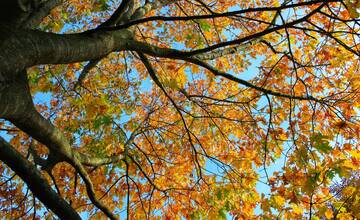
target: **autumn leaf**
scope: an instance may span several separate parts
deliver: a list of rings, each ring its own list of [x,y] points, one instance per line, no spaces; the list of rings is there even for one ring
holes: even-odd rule
[[[176,219],[359,219],[360,199],[359,193],[360,141],[359,9],[360,0],[327,0],[305,1],[272,0],[262,1],[205,0],[199,1],[161,0],[151,1],[69,0],[65,1],[47,0],[15,1],[5,0],[0,2],[0,215],[0,219]]]

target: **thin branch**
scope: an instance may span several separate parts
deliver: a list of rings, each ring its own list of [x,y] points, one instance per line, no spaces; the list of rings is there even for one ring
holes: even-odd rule
[[[148,22],[155,21],[189,21],[203,19],[209,19],[226,17],[238,15],[246,13],[256,12],[279,11],[290,8],[299,7],[309,5],[313,5],[321,3],[332,2],[340,2],[340,0],[331,0],[327,1],[321,0],[315,0],[317,1],[302,2],[288,5],[284,5],[276,7],[263,7],[251,8],[222,13],[216,13],[204,15],[184,16],[174,16],[170,17],[162,16],[154,16],[130,21],[125,24],[102,28],[105,30],[117,30],[131,27],[132,26]]]
[[[2,138],[0,136],[0,160],[4,162],[7,165],[24,181],[35,196],[47,207],[51,210],[62,219],[81,219],[77,212],[63,199],[54,191],[40,172],[36,168],[36,167],[27,160],[17,151],[8,143]]]

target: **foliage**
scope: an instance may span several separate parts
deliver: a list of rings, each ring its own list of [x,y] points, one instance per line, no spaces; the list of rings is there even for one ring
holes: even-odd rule
[[[360,162],[359,142],[360,136],[359,110],[360,104],[360,22],[359,18],[360,0],[291,1],[269,0],[263,1],[157,0],[151,1],[67,0],[52,9],[36,28],[41,31],[68,35],[74,33],[111,33],[126,29],[134,33],[132,38],[114,40],[128,42],[124,49],[113,49],[107,55],[64,62],[37,63],[27,69],[28,82],[37,111],[59,129],[72,148],[75,156],[84,166],[78,165],[69,158],[57,161],[50,168],[44,165],[44,160],[50,161],[53,148],[36,136],[6,120],[0,121],[1,133],[16,150],[37,166],[50,185],[77,212],[94,219],[110,216],[89,194],[89,187],[83,173],[87,173],[94,188],[95,197],[116,216],[132,219],[255,219],[349,219],[349,215],[359,217],[356,210],[359,205],[359,178],[355,184],[345,184],[334,189],[334,183],[358,175]],[[39,202],[19,176],[3,163],[0,166],[0,216],[8,218],[50,218],[55,214]],[[81,161],[84,156],[107,162],[92,164]],[[125,5],[115,23],[113,12]],[[342,205],[350,197],[354,205]]]
[[[359,219],[360,215],[358,211],[360,207],[360,200],[359,187],[360,181],[359,174],[354,173],[351,177],[347,178],[343,178],[341,181],[334,183],[331,188],[331,192],[337,197],[328,203],[332,210],[328,210],[328,215],[332,215],[333,218],[348,219]]]

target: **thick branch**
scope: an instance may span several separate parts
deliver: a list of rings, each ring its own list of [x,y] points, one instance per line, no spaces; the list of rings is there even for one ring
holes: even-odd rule
[[[124,159],[124,156],[122,155],[116,155],[108,157],[90,157],[84,154],[80,154],[79,158],[82,164],[88,166],[100,166],[115,163],[120,161]]]
[[[125,49],[126,44],[128,39],[132,37],[132,33],[126,30],[114,31],[110,32],[98,31],[64,35],[48,33],[32,30],[13,30],[10,26],[3,25],[0,29],[0,49],[3,53],[0,53],[0,81],[7,78],[6,76],[14,72],[18,72],[28,67],[39,64],[50,64],[71,63],[95,59],[106,55],[111,52]]]
[[[35,108],[28,108],[26,113],[19,115],[14,116],[16,117],[11,116],[7,118],[10,121],[20,129],[40,142],[48,147],[53,152],[57,155],[58,162],[66,160],[72,160],[75,156],[73,151],[67,140],[62,133],[62,132],[52,125],[50,121],[44,118],[41,114],[37,112]]]
[[[220,71],[202,60],[201,55],[191,56],[187,56],[187,52],[180,51],[178,50],[165,48],[161,48],[151,45],[140,42],[136,42],[132,41],[130,45],[134,48],[134,51],[146,53],[146,54],[157,57],[170,58],[174,59],[183,60],[203,67],[211,72],[216,76],[220,76],[228,79],[250,88],[252,88],[265,94],[273,95],[274,96],[294,99],[303,100],[310,100],[320,102],[322,101],[311,96],[295,96],[274,91],[258,86],[247,81],[236,77],[228,73]]]
[[[56,214],[59,218],[64,219],[81,219],[77,212],[63,199],[53,190],[41,173],[37,170],[35,166],[28,161],[8,143],[4,139],[0,137],[0,159],[8,166],[26,183],[33,193],[42,203]]]
[[[81,176],[86,186],[87,193],[89,197],[93,204],[106,214],[110,219],[116,219],[113,213],[101,202],[97,199],[95,194],[93,185],[89,176],[87,172],[84,168],[81,163],[79,154],[73,149],[68,141],[61,131],[60,131],[47,120],[43,117],[35,110],[19,118],[9,118],[13,123],[23,131],[35,138],[37,140],[49,147],[51,151],[56,153],[56,157],[53,157],[54,162],[48,161],[52,164],[55,164],[60,161],[66,161],[72,165]]]
[[[116,219],[112,212],[102,203],[97,199],[95,194],[93,185],[89,176],[87,172],[84,168],[81,163],[79,154],[75,151],[73,149],[69,143],[64,135],[54,126],[37,112],[34,111],[24,117],[12,119],[10,120],[23,131],[27,133],[33,137],[37,140],[49,147],[51,151],[56,153],[56,157],[53,157],[54,162],[48,161],[53,164],[60,161],[66,161],[72,165],[80,175],[85,183],[88,195],[93,204],[105,213],[108,217],[112,219]]]
[[[48,120],[43,117],[35,108],[32,102],[29,89],[25,80],[26,76],[23,70],[16,79],[20,78],[21,80],[14,81],[17,85],[16,89],[19,94],[18,97],[21,103],[26,103],[22,109],[17,110],[16,114],[12,114],[11,111],[7,111],[12,108],[11,102],[6,102],[5,110],[2,116],[0,111],[0,117],[4,117],[10,121],[20,129],[31,136],[38,141],[47,146],[50,150],[50,154],[47,163],[51,167],[45,167],[46,170],[50,171],[52,166],[61,161],[65,161],[71,164],[81,176],[86,186],[88,195],[93,204],[105,213],[110,219],[116,219],[116,218],[109,208],[97,199],[95,194],[93,185],[87,172],[84,168],[81,163],[79,154],[74,150],[63,133],[59,130]],[[6,93],[9,89],[6,88],[2,91]],[[11,90],[14,87],[10,86]]]

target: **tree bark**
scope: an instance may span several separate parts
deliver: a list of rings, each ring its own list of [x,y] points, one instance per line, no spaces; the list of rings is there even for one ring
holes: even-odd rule
[[[81,219],[77,212],[63,199],[53,190],[46,180],[33,164],[32,164],[18,152],[9,144],[2,138],[0,136],[0,160],[4,162],[8,166],[27,184],[29,188],[36,197],[47,207],[51,210],[58,216],[62,219],[81,220]]]
[[[127,30],[107,31],[93,31],[75,34],[57,34],[49,33],[33,30],[19,29],[15,29],[10,26],[3,23],[0,26],[0,82],[12,77],[10,76],[15,72],[19,72],[28,67],[41,64],[57,64],[78,62],[90,60],[102,57],[114,51],[126,50],[127,40],[132,38],[133,33]]]

